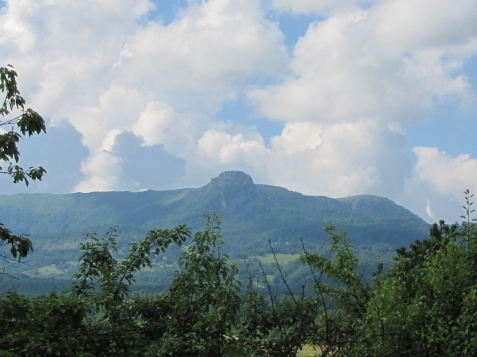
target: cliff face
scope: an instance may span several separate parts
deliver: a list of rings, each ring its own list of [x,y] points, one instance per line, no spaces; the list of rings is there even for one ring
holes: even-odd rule
[[[213,193],[215,203],[220,205],[220,210],[230,211],[234,211],[253,199],[257,196],[257,190],[251,177],[246,173],[238,171],[229,171],[221,173],[218,177],[212,179],[210,183],[204,187],[204,190]]]

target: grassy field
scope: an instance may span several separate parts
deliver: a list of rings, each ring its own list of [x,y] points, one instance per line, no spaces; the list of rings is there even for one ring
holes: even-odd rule
[[[280,265],[285,265],[290,262],[293,261],[298,260],[300,256],[300,254],[282,254],[276,253],[276,257]],[[262,262],[262,264],[266,264],[275,263],[275,260],[273,254],[270,254],[272,253],[262,256],[253,256],[249,258],[256,258]]]
[[[62,274],[62,271],[57,268],[55,264],[47,266],[46,266],[39,268],[38,269],[39,274],[43,277],[50,277],[57,276]]]
[[[305,345],[301,351],[298,351],[297,356],[298,357],[308,357],[317,356],[318,351],[313,348],[313,347],[309,345]]]

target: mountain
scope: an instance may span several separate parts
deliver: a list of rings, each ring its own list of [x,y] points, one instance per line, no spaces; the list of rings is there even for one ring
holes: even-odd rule
[[[326,224],[345,229],[355,245],[384,243],[399,246],[407,245],[414,240],[426,237],[429,225],[410,211],[386,198],[369,195],[364,195],[335,199],[322,196],[308,196],[279,187],[267,185],[255,184],[250,176],[242,172],[229,171],[223,173],[201,188],[164,191],[124,192],[104,192],[61,194],[30,194],[0,195],[0,221],[18,234],[27,233],[31,235],[35,246],[51,249],[74,249],[88,232],[105,233],[110,226],[117,226],[120,242],[127,243],[140,237],[152,228],[170,228],[178,224],[187,224],[196,230],[202,229],[205,221],[203,215],[209,212],[216,212],[222,219],[222,230],[226,249],[232,252],[239,250],[249,252],[267,249],[269,239],[275,245],[287,245],[288,250],[299,251],[301,247],[300,238],[308,245],[322,245],[328,242],[323,229]]]

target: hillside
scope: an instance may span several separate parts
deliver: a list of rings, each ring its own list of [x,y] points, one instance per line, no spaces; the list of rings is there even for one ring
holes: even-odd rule
[[[426,235],[428,225],[419,217],[388,199],[376,196],[366,195],[335,199],[319,196],[307,196],[278,187],[254,184],[250,176],[242,172],[223,172],[202,188],[165,191],[125,192],[104,192],[61,194],[32,194],[0,195],[0,221],[17,232],[33,234],[80,234],[97,229],[104,230],[111,226],[136,228],[143,230],[160,227],[169,227],[181,223],[186,223],[198,229],[202,228],[204,213],[215,211],[223,218],[223,232],[225,237],[240,235],[239,231],[272,237],[276,240],[293,240],[293,236],[286,236],[286,231],[310,241],[319,238],[324,225],[334,225],[348,230],[355,243],[387,243],[402,245]]]
[[[225,242],[224,248],[234,256],[243,258],[254,255],[261,255],[269,252],[268,239],[279,253],[300,253],[302,237],[308,248],[318,248],[327,245],[328,241],[323,229],[326,224],[345,229],[355,246],[383,244],[394,246],[404,246],[415,240],[427,236],[428,224],[408,210],[385,198],[367,195],[336,199],[320,196],[308,196],[279,187],[255,184],[250,176],[242,172],[223,172],[202,188],[165,191],[125,192],[104,192],[61,194],[21,194],[0,196],[0,221],[17,234],[30,233],[36,251],[28,259],[30,265],[37,266],[63,265],[70,261],[76,261],[78,242],[84,240],[87,233],[96,232],[103,235],[111,226],[117,226],[119,249],[125,251],[130,241],[142,238],[147,231],[154,228],[170,228],[178,224],[187,224],[196,230],[202,229],[205,221],[203,215],[209,212],[217,212],[222,219],[222,231]]]

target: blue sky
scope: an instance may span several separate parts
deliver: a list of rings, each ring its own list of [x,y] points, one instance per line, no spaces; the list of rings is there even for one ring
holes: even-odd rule
[[[338,197],[372,193],[392,199],[431,222],[441,218],[451,222],[459,219],[464,189],[477,190],[477,149],[475,144],[477,69],[477,3],[472,0],[207,0],[150,1],[146,0],[76,1],[54,0],[0,0],[0,65],[13,64],[18,72],[20,89],[28,105],[43,115],[48,124],[47,134],[22,141],[21,166],[42,165],[49,171],[44,180],[25,187],[12,184],[2,176],[0,193],[37,192],[57,193],[120,190],[170,189],[202,186],[224,170],[241,170],[250,174],[255,182],[282,186],[305,194]]]

